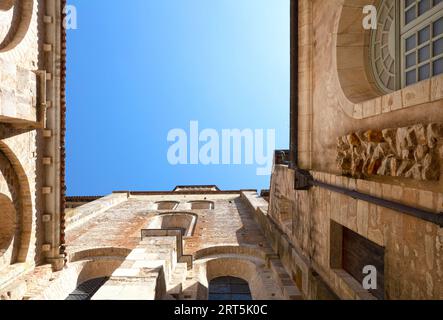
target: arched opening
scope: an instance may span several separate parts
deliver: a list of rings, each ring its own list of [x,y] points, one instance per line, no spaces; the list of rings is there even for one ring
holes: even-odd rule
[[[175,210],[179,204],[179,202],[175,201],[161,201],[156,203],[157,206],[157,210]]]
[[[108,277],[99,277],[101,278],[96,278],[88,280],[82,283],[70,294],[68,296],[65,300],[91,300],[91,299],[94,295],[109,279]]]
[[[372,75],[369,56],[370,54],[370,43],[371,30],[365,29],[362,22],[365,17],[363,11],[363,7],[367,5],[373,5],[378,2],[374,0],[369,0],[365,3],[355,0],[345,0],[342,9],[337,34],[336,56],[338,76],[341,88],[347,99],[353,103],[358,103],[372,99],[384,94],[379,90]]]
[[[191,204],[191,209],[194,210],[210,210],[214,209],[214,203],[210,201],[192,201]]]
[[[16,231],[16,211],[12,202],[8,197],[3,194],[0,194],[0,258],[3,258],[6,263],[9,264],[11,263],[14,236]]]
[[[281,292],[277,283],[273,277],[270,270],[267,270],[265,261],[259,258],[240,254],[228,254],[224,251],[223,253],[212,255],[195,260],[194,267],[199,275],[199,286],[197,292],[197,299],[202,300],[207,300],[209,295],[210,285],[212,280],[225,277],[235,277],[247,282],[252,300],[260,300],[277,299],[282,298]]]
[[[11,263],[24,262],[30,258],[30,242],[33,225],[32,215],[33,205],[27,175],[19,160],[12,150],[4,143],[0,141],[0,192],[8,196],[13,204],[16,213],[14,246],[14,250]],[[0,220],[0,225],[4,223]]]
[[[28,31],[32,19],[34,4],[34,0],[2,0],[0,6],[0,19],[7,22],[10,28],[5,28],[0,34],[0,52],[4,52],[12,49],[18,45],[25,37]]]
[[[178,229],[182,231],[182,236],[192,236],[194,230],[195,224],[197,218],[196,215],[188,213],[168,213],[162,214],[156,216],[151,219],[148,225],[147,229],[159,229],[163,230],[174,229]]]
[[[223,277],[219,277],[214,279],[209,282],[208,295],[208,300],[252,300],[252,297],[248,282],[240,278],[228,276]]]

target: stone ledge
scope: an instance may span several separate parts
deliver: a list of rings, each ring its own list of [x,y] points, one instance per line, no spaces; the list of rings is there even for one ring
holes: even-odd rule
[[[345,292],[352,292],[352,298],[358,300],[379,300],[373,296],[370,292],[364,289],[362,285],[343,269],[331,269],[338,279],[339,285],[343,290]]]
[[[349,116],[355,119],[364,119],[404,109],[438,101],[443,99],[443,75],[439,75],[417,83],[394,92],[355,104],[349,101],[350,105],[346,107],[342,106],[342,110]]]

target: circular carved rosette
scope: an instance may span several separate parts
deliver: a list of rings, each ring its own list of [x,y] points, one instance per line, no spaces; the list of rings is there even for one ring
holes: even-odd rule
[[[29,28],[33,12],[33,0],[0,0],[0,52],[4,52],[12,49],[18,45],[23,39],[27,33]]]

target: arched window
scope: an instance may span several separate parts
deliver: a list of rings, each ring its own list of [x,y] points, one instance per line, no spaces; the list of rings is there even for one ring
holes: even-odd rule
[[[178,229],[182,231],[182,236],[192,236],[197,218],[196,214],[184,213],[168,213],[162,214],[150,218],[149,222],[146,229],[160,229],[164,230],[173,229]]]
[[[109,279],[110,278],[104,277],[100,278],[97,278],[86,281],[79,285],[65,300],[90,300],[94,295]]]
[[[370,51],[372,73],[376,81],[377,86],[384,92],[390,92],[443,73],[443,0],[380,0],[377,9],[377,29],[372,31]]]
[[[210,281],[209,285],[209,289],[208,300],[252,300],[252,295],[248,283],[244,280],[239,278],[233,277],[220,277],[214,279]]]
[[[157,210],[175,210],[179,204],[179,202],[173,201],[161,201],[156,203],[157,205]]]
[[[214,209],[214,203],[210,201],[192,201],[191,204],[191,209],[194,210],[210,210]]]

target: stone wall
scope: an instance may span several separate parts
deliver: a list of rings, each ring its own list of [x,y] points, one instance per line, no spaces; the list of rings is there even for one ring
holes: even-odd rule
[[[440,75],[394,92],[382,95],[371,87],[371,81],[363,75],[369,61],[364,53],[367,48],[367,31],[361,30],[364,6],[374,1],[344,0],[302,0],[297,2],[299,7],[299,50],[298,65],[299,69],[298,82],[299,113],[298,120],[298,138],[299,164],[302,168],[338,174],[343,172],[337,166],[337,139],[351,133],[375,131],[391,128],[405,128],[420,124],[443,123],[443,115],[441,108],[443,102],[442,87],[443,76]],[[421,187],[429,190],[438,187],[442,187],[441,183],[430,184],[422,183]],[[413,178],[405,182],[408,186],[418,185]]]
[[[291,270],[295,278],[299,275],[305,297],[312,299],[322,298],[316,294],[318,286],[325,286],[334,294],[343,299],[374,299],[352,276],[343,270],[335,268],[331,262],[334,252],[331,248],[332,237],[331,224],[336,223],[349,229],[377,244],[385,248],[385,264],[384,275],[386,299],[443,299],[443,229],[432,223],[324,189],[315,187],[308,191],[295,191],[295,197],[292,197],[293,209],[292,217],[293,227],[290,233],[283,231],[284,222],[278,219],[278,213],[271,212],[266,222],[261,223],[267,228],[271,228],[269,235],[283,247],[279,252],[285,252],[281,259],[287,269]],[[441,193],[351,178],[318,172],[312,172],[315,179],[322,182],[358,191],[367,194],[425,209],[436,214],[443,212],[443,194]],[[280,191],[290,196],[294,191],[290,184],[294,176],[293,171],[280,165],[274,172],[271,184],[280,186]],[[316,273],[321,277],[313,277]]]
[[[27,297],[34,299],[56,298],[63,299],[81,282],[103,274],[93,273],[88,265],[94,265],[99,261],[110,260],[107,276],[111,277],[92,299],[179,299],[190,300],[207,298],[207,287],[210,280],[219,276],[236,276],[248,281],[254,298],[259,299],[301,299],[301,294],[280,262],[257,223],[253,214],[254,198],[241,196],[241,193],[195,194],[180,195],[172,193],[145,195],[126,193],[110,195],[74,209],[72,218],[81,217],[67,229],[67,250],[70,254],[67,270],[52,274],[53,280],[28,292]],[[169,230],[145,230],[151,227],[158,217],[167,216],[182,215],[186,213],[193,217],[193,230],[182,237],[181,230],[170,230],[173,219],[165,227]],[[158,210],[158,201],[176,201],[178,205],[172,210]],[[191,209],[194,201],[209,201],[213,203],[213,209]],[[33,276],[24,281],[33,289]],[[118,256],[121,261],[118,266],[114,262]],[[80,274],[90,274],[90,276],[80,278]],[[164,226],[153,225],[160,229]],[[263,201],[255,192],[259,201]],[[176,236],[170,237],[174,231]],[[116,202],[111,199],[121,199]]]
[[[299,39],[297,92],[298,96],[298,119],[290,119],[297,122],[298,136],[298,166],[311,172],[316,180],[419,208],[438,214],[443,212],[441,168],[442,160],[442,131],[443,115],[442,74],[387,94],[380,93],[368,75],[369,32],[362,29],[363,7],[375,1],[345,0],[299,0],[291,3],[298,6],[299,23],[297,27]],[[269,212],[257,209],[256,215],[267,237],[278,252],[285,267],[302,290],[305,298],[374,299],[355,279],[332,263],[336,251],[331,245],[335,240],[331,229],[334,223],[349,229],[385,249],[385,298],[390,299],[443,299],[442,229],[435,224],[321,188],[313,187],[308,191],[294,191],[295,172],[284,165],[276,165],[272,176]]]
[[[46,168],[60,167],[63,160],[50,153],[47,148],[49,140],[59,133],[60,127],[56,130],[47,130],[48,119],[45,107],[51,108],[52,112],[59,112],[60,106],[54,98],[61,95],[59,87],[52,91],[46,90],[49,84],[54,84],[61,67],[59,60],[55,66],[48,63],[54,53],[60,61],[61,36],[60,35],[62,10],[51,11],[54,7],[61,6],[61,0],[30,0],[10,1],[1,1],[0,12],[0,166],[0,196],[8,197],[12,201],[15,211],[15,230],[13,244],[14,248],[11,256],[0,254],[0,296],[9,298],[20,296],[24,288],[21,279],[26,273],[33,272],[35,266],[46,262],[44,258],[51,258],[49,251],[55,252],[59,251],[57,236],[60,232],[60,224],[51,230],[45,230],[49,221],[55,222],[61,211],[53,212],[45,208],[46,197],[58,188],[56,184],[46,182]],[[0,212],[6,210],[4,202],[1,203]],[[0,218],[0,224],[7,224],[6,220]],[[55,180],[60,180],[59,175],[53,175]],[[60,154],[60,148],[54,153]],[[13,283],[17,283],[16,291]]]

